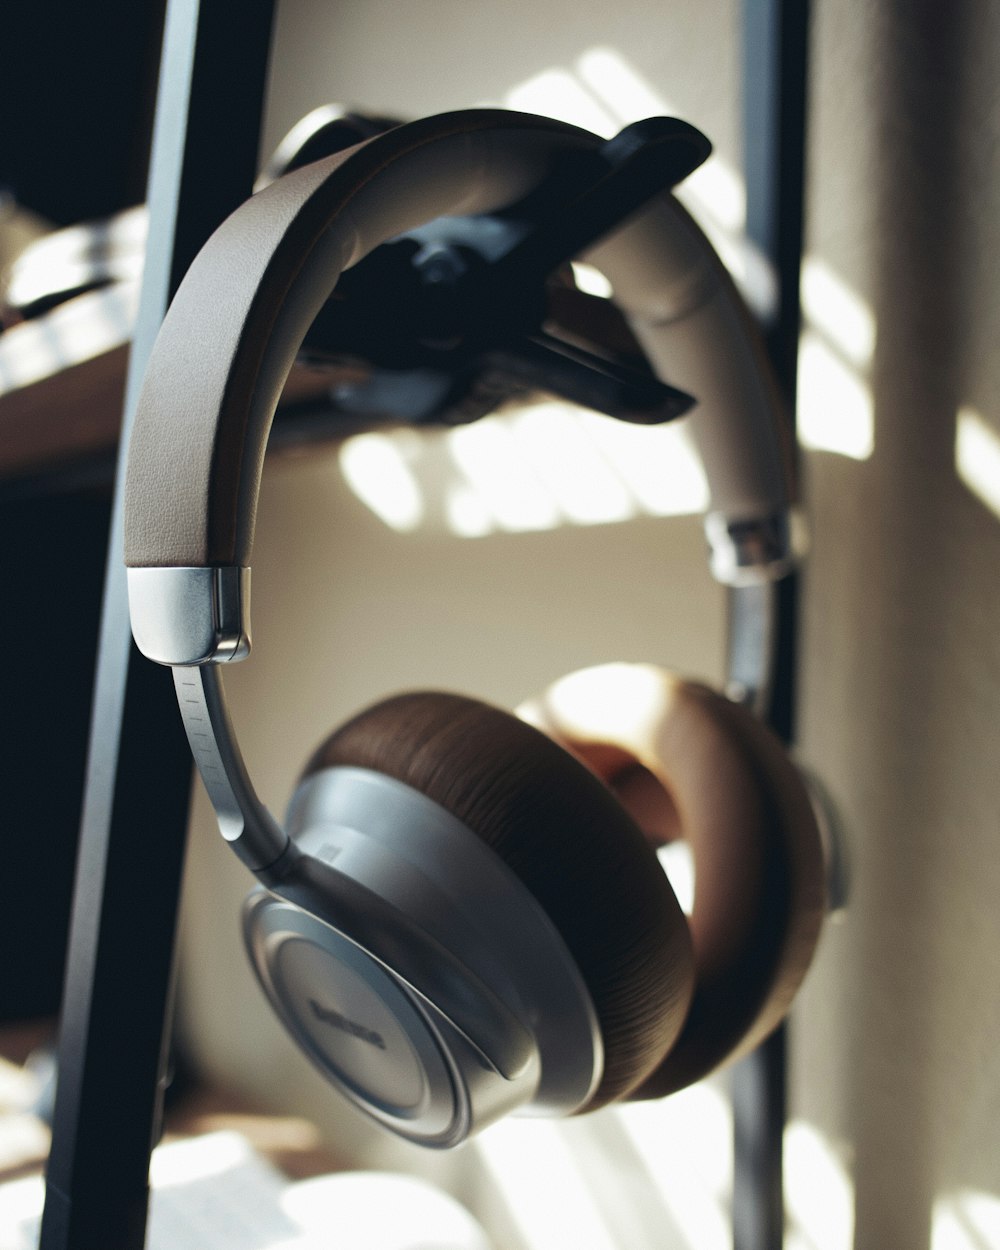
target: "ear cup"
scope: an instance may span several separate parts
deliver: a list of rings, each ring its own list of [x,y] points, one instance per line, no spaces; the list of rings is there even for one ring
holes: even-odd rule
[[[340,765],[373,769],[415,788],[459,819],[499,856],[536,898],[562,937],[590,993],[601,1029],[605,1051],[604,1074],[586,1111],[623,1096],[647,1079],[680,1032],[688,1007],[692,979],[690,943],[685,918],[645,836],[601,781],[549,738],[505,711],[447,692],[399,695],[360,714],[328,739],[310,761],[305,774]]]
[[[806,788],[779,741],[751,713],[709,689],[650,666],[615,664],[573,673],[521,710],[523,715],[565,745],[611,786],[648,826],[657,826],[660,839],[678,834],[690,843],[695,865],[695,900],[689,921],[694,951],[696,984],[689,1015],[677,1044],[633,1097],[659,1097],[699,1080],[714,1068],[752,1049],[782,1020],[811,960],[825,908],[825,877],[822,844]],[[650,773],[662,789],[659,806],[650,797]]]

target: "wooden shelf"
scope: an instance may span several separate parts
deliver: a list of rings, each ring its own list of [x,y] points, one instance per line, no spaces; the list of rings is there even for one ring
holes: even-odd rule
[[[8,327],[0,336],[0,484],[104,466],[110,471],[118,443],[130,342],[138,304],[138,283],[121,283],[75,297],[42,316]],[[350,432],[325,401],[329,389],[339,381],[359,376],[352,368],[315,368],[297,363],[283,393],[278,413],[310,409],[308,424],[295,427],[294,441],[333,441]],[[275,443],[289,442],[288,432]]]
[[[315,1127],[300,1117],[269,1115],[249,1101],[222,1087],[199,1084],[186,1089],[168,1111],[163,1141],[174,1141],[220,1131],[236,1132],[261,1156],[292,1181],[340,1171],[344,1164],[322,1140]],[[37,1091],[37,1078],[24,1068],[25,1061],[40,1048],[53,1044],[57,1022],[50,1019],[0,1026],[0,1183],[41,1172],[48,1153],[49,1130],[33,1113],[30,1106]]]

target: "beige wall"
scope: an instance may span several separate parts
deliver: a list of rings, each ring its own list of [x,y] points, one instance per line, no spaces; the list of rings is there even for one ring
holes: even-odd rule
[[[806,298],[810,332],[802,398],[807,498],[814,536],[802,601],[801,752],[839,804],[853,874],[847,915],[829,928],[795,1016],[788,1194],[800,1245],[981,1250],[1000,1246],[1000,1006],[996,952],[1000,945],[1000,773],[994,765],[996,708],[1000,707],[1000,520],[987,503],[992,433],[1000,439],[996,329],[1000,288],[997,143],[1000,97],[990,59],[1000,36],[997,9],[985,0],[948,7],[821,0],[816,5]],[[582,663],[622,657],[652,659],[700,676],[720,673],[724,601],[705,573],[697,519],[641,516],[612,524],[460,539],[434,518],[406,535],[387,528],[349,490],[333,452],[305,460],[272,460],[267,468],[254,561],[256,654],[227,680],[252,771],[268,804],[280,811],[308,751],[341,717],[388,690],[439,683],[508,703]],[[537,109],[539,83],[586,101],[588,52],[610,49],[641,83],[714,138],[723,166],[703,187],[704,207],[738,161],[737,12],[721,0],[695,5],[445,2],[289,3],[279,17],[265,149],[307,109],[329,100],[412,115],[503,99],[527,81]],[[340,1147],[359,1157],[432,1172],[452,1184],[502,1231],[504,1248],[531,1242],[498,1195],[514,1190],[473,1151],[431,1160],[370,1132],[314,1079],[260,1003],[240,952],[235,915],[248,880],[215,837],[202,795],[197,795],[182,960],[182,1019],[201,1063],[283,1108],[315,1116]],[[671,1111],[641,1122],[655,1145],[618,1184],[623,1194],[656,1189]],[[651,1201],[649,1227],[608,1226],[630,1248],[659,1244]],[[566,1141],[591,1167],[602,1142],[573,1125]],[[447,457],[415,450],[417,479],[432,484]],[[697,1240],[698,1250],[725,1243],[722,1205]],[[955,467],[958,428],[976,479],[977,497]],[[710,226],[732,225],[733,202],[726,198]],[[726,1152],[724,1117],[706,1158]]]
[[[989,1230],[946,1243],[955,1194],[968,1190],[1000,1195],[1000,997],[998,989],[1000,782],[995,764],[1000,667],[997,631],[1000,534],[997,515],[970,491],[956,469],[956,444],[995,493],[1000,390],[996,330],[1000,299],[997,146],[1000,100],[988,50],[1000,34],[995,5],[856,5],[833,0],[819,5],[810,188],[810,251],[826,260],[869,307],[878,331],[870,365],[860,371],[874,407],[874,451],[864,462],[819,453],[809,458],[808,487],[816,538],[805,597],[802,744],[839,797],[851,836],[854,886],[847,921],[830,935],[798,1014],[795,1101],[799,1110],[849,1147],[857,1191],[857,1246],[925,1246],[935,1206],[940,1244],[1000,1245],[996,1204]]]

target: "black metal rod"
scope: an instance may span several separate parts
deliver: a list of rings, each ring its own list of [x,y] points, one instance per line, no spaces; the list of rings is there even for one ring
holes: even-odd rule
[[[771,265],[777,300],[763,327],[769,354],[790,413],[794,418],[800,317],[799,288],[804,216],[809,25],[809,0],[743,0],[743,120],[748,239]],[[736,1250],[780,1250],[784,1239],[783,1138],[787,1108],[787,1031],[783,1025],[759,1048],[734,1068],[731,1078],[734,1136],[733,1244]],[[793,576],[779,586],[774,684],[766,719],[786,742],[794,733],[797,583]]]
[[[40,1250],[141,1250],[145,1237],[150,1152],[159,1130],[181,873],[184,859],[191,765],[168,673],[142,659],[131,644],[122,556],[122,472],[144,364],[171,296],[198,248],[228,212],[250,193],[255,175],[274,0],[254,0],[233,8],[216,0],[170,0],[165,27],[149,178],[150,231],[141,302],[129,365],[100,633],[90,740],[60,1031],[57,1089]]]
[[[759,1047],[735,1068],[731,1080],[734,1135],[733,1243],[737,1250],[779,1250],[784,1241],[784,1208],[782,1138],[786,1117],[787,1031],[782,1025]]]

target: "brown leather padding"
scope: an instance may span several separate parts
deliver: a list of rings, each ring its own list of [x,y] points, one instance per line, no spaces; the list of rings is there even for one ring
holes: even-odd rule
[[[690,1084],[755,1047],[784,1017],[812,958],[826,906],[823,845],[805,786],[778,739],[748,711],[701,684],[684,681],[651,665],[607,665],[569,676],[524,709],[525,715],[573,752],[612,787],[633,779],[636,763],[650,772],[666,791],[663,828],[678,830],[692,847],[696,878],[694,908],[689,918],[695,958],[695,992],[683,1033],[659,1067],[631,1096],[658,1098]]]
[[[503,710],[447,692],[400,695],[366,710],[332,735],[317,751],[304,775],[338,764],[374,769],[412,786],[452,813],[492,848],[530,890],[562,936],[592,996],[605,1046],[604,1074],[587,1111],[624,1096],[649,1076],[677,1037],[687,1013],[691,984],[691,954],[687,923],[645,837],[603,783],[547,737]]]

